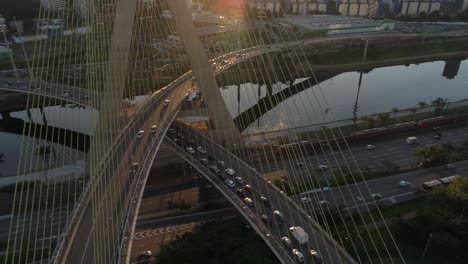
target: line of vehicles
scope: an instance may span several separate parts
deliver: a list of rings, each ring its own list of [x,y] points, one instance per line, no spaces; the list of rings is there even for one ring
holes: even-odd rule
[[[428,191],[438,186],[444,186],[448,185],[452,182],[461,177],[460,175],[452,175],[454,176],[450,176],[442,178],[437,180],[433,180],[423,183],[422,188],[423,191]]]
[[[198,155],[200,164],[206,167],[232,190],[235,194],[241,198],[248,207],[253,208],[255,205],[253,198],[254,193],[257,193],[261,202],[265,209],[271,208],[271,204],[268,198],[259,193],[248,183],[233,169],[224,161],[215,158],[212,154],[207,152],[206,148],[194,140],[189,140],[183,135],[173,128],[168,129],[171,138],[175,143],[184,148],[187,153],[191,155]],[[290,250],[296,263],[305,263],[306,259],[301,251],[295,248],[293,243],[288,236],[282,236],[281,239],[283,246]],[[307,244],[310,238],[301,226],[292,226],[288,229],[290,237],[294,237],[297,242],[301,245]],[[311,248],[308,252],[314,264],[321,264],[322,260],[318,252]],[[273,212],[274,219],[278,225],[282,225],[285,221],[284,216],[281,211],[274,209]],[[267,216],[266,212],[261,215],[261,219],[266,226],[268,227],[274,222]],[[188,146],[184,146],[183,141],[188,142]]]
[[[323,146],[324,147],[330,144],[334,147],[345,142],[349,142],[383,136],[396,133],[414,131],[445,125],[454,124],[468,121],[468,114],[462,114],[464,115],[442,116],[432,118],[424,119],[418,122],[415,121],[402,123],[389,126],[369,129],[364,130],[340,137],[334,138],[330,140],[305,140],[298,142],[274,146],[275,150],[280,152],[287,151],[290,149],[294,149],[298,147],[308,147],[315,148]],[[441,132],[439,131],[434,137],[436,140],[441,138]],[[409,143],[407,144],[413,144],[419,142]]]

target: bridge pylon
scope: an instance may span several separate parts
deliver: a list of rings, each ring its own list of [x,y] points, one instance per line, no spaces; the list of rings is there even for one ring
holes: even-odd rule
[[[198,86],[202,94],[215,130],[211,134],[217,142],[224,145],[226,139],[229,139],[231,145],[235,145],[239,146],[243,145],[239,131],[235,125],[233,120],[224,102],[214,75],[214,71],[203,48],[202,44],[194,25],[192,21],[192,17],[189,11],[185,1],[168,1],[169,6],[175,21],[177,31],[183,42],[185,50],[189,59],[194,76],[197,80]]]

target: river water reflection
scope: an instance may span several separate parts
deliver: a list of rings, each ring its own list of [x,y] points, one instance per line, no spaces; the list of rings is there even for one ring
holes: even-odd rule
[[[404,109],[417,106],[418,102],[424,101],[428,103],[438,97],[446,99],[450,102],[455,102],[468,98],[468,60],[460,61],[437,61],[427,63],[376,68],[367,73],[353,72],[342,73],[287,98],[256,120],[243,121],[249,124],[244,132],[251,133],[309,126],[333,120],[340,120],[352,118],[355,104],[358,97],[357,117],[382,112],[390,112],[393,108]],[[259,99],[266,97],[268,88],[264,85],[260,86],[255,83],[244,83],[239,86],[231,85],[222,87],[221,91],[232,116],[237,116],[249,108],[257,104]],[[273,95],[287,88],[290,84],[276,83],[271,86]],[[307,77],[302,79],[297,79],[292,82],[296,84],[307,79]]]

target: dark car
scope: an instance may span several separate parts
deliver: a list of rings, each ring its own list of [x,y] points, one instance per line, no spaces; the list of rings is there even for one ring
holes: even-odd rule
[[[237,195],[238,195],[242,198],[245,198],[245,194],[243,190],[240,188],[238,188],[235,190]]]
[[[206,158],[202,158],[201,160],[200,158],[200,163],[204,165],[208,165],[208,160]]]
[[[261,218],[263,222],[267,225],[269,225],[269,220],[268,216],[264,215],[262,215]]]
[[[266,197],[262,196],[260,198],[263,204],[268,207],[272,204],[270,202]]]

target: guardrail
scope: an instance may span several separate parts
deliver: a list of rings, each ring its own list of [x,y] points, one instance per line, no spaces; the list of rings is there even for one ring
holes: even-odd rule
[[[190,164],[196,169],[222,193],[237,209],[251,225],[262,238],[272,251],[282,263],[295,263],[283,247],[270,233],[263,223],[245,204],[242,200],[229,189],[225,185],[219,178],[213,177],[213,173],[203,166],[198,166],[198,160],[195,159],[170,139],[166,137],[167,138],[168,146],[178,155]]]
[[[131,250],[133,241],[132,239],[135,231],[135,227],[137,219],[139,207],[140,207],[145,185],[158,150],[163,140],[165,135],[171,124],[178,114],[180,110],[176,110],[178,111],[174,111],[173,115],[165,122],[163,131],[161,131],[159,140],[154,140],[148,149],[147,153],[143,162],[143,166],[139,166],[139,170],[140,172],[138,177],[137,182],[134,186],[131,197],[138,197],[137,203],[130,203],[130,207],[127,211],[127,215],[126,220],[121,232],[123,237],[119,252],[123,253],[119,258],[119,263],[130,263]],[[138,196],[135,195],[138,191]]]
[[[301,214],[303,218],[307,220],[314,228],[318,230],[325,239],[332,244],[340,255],[344,259],[349,263],[353,264],[357,264],[356,260],[327,232],[309,215],[288,196],[282,191],[273,184],[265,179],[259,172],[237,156],[232,153],[226,149],[222,146],[208,138],[191,127],[185,126],[184,124],[180,124],[186,127],[194,133],[203,138],[207,141],[216,146],[232,158],[250,170],[268,186],[272,190],[279,193],[288,203],[289,205]]]

